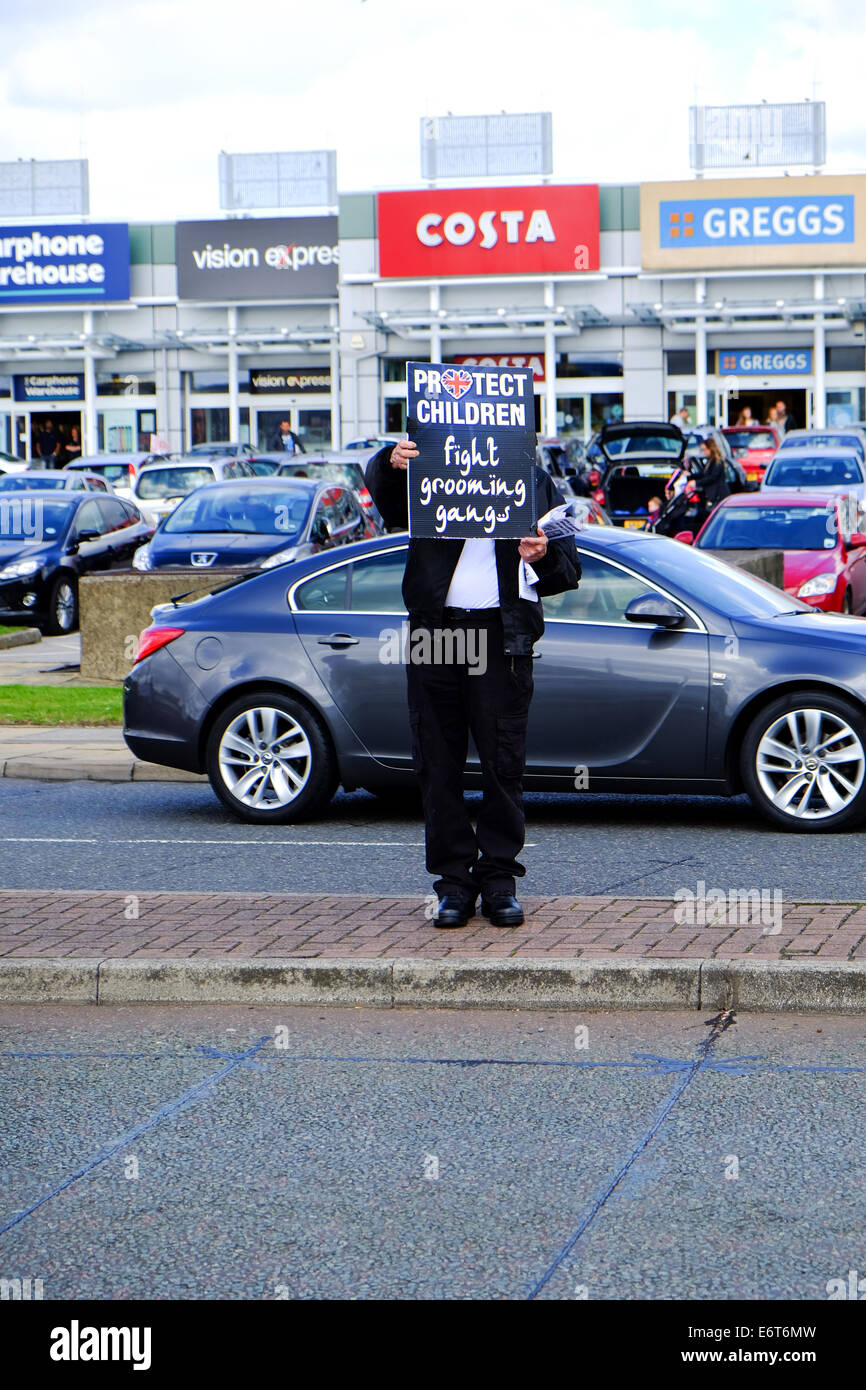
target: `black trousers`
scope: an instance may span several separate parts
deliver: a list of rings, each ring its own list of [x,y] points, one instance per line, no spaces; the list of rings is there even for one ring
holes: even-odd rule
[[[447,609],[445,630],[410,628],[408,695],[414,766],[420,783],[425,817],[427,870],[438,877],[433,887],[439,895],[456,891],[472,894],[515,891],[515,878],[525,875],[525,867],[516,860],[523,847],[525,834],[522,788],[529,709],[533,690],[532,656],[505,656],[501,615],[497,608],[456,617]],[[470,732],[480,757],[483,783],[483,799],[474,831],[462,790]],[[430,638],[425,650],[423,632]]]

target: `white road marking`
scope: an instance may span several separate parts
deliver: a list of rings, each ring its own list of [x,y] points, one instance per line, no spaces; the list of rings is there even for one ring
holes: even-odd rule
[[[377,847],[400,848],[423,847],[424,841],[407,842],[336,840],[283,839],[279,840],[235,839],[159,838],[137,837],[130,838],[82,837],[21,837],[1,836],[0,843],[19,844],[69,844],[73,845],[106,844],[140,845],[144,844],[177,845],[253,846],[294,847],[316,846],[331,847]],[[526,842],[525,848],[535,848],[538,842]]]

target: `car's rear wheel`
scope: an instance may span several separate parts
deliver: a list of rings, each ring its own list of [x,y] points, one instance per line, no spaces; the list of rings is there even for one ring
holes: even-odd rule
[[[258,823],[291,823],[311,817],[330,801],[337,786],[336,760],[326,733],[313,713],[293,698],[268,691],[242,696],[221,712],[210,733],[207,744],[206,763],[211,785],[223,804],[239,818]]]
[[[805,691],[799,694],[784,696],[767,705],[750,723],[741,750],[741,769],[746,789],[755,807],[774,824],[796,832],[823,832],[851,828],[866,817],[866,713],[851,701],[818,691]]]
[[[75,577],[69,574],[60,574],[55,579],[51,589],[46,620],[42,626],[43,632],[47,635],[63,635],[74,631],[78,624],[78,604],[77,583]]]
[[[842,614],[850,615],[853,611],[852,598],[851,590],[847,589],[843,598],[841,610]]]

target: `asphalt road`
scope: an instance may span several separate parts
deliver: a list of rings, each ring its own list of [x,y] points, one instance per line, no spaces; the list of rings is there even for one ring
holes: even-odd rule
[[[283,1008],[6,1006],[0,1009],[0,1276],[44,1280],[44,1299],[335,1299],[828,1299],[827,1282],[864,1269],[866,1040],[861,1019],[746,1015],[723,1033],[696,1014],[467,1013]],[[578,1025],[588,1027],[587,1048],[574,1047]]]
[[[78,889],[230,891],[427,894],[431,882],[424,868],[423,827],[418,813],[396,812],[365,792],[338,796],[322,818],[300,826],[256,827],[230,818],[206,785],[27,782],[0,780],[0,887],[19,889]],[[863,832],[840,835],[779,834],[756,816],[745,799],[626,798],[576,794],[566,797],[529,796],[525,892],[668,896],[703,879],[708,888],[780,890],[784,900],[866,900]]]

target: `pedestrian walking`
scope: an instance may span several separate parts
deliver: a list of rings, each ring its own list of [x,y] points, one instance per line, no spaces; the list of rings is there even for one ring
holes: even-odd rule
[[[578,587],[580,566],[573,537],[549,540],[542,532],[519,539],[410,538],[402,591],[408,613],[410,652],[424,649],[418,637],[428,632],[430,660],[407,662],[408,700],[414,766],[419,780],[425,816],[426,863],[438,900],[435,923],[440,928],[462,928],[475,913],[480,893],[482,912],[495,927],[517,927],[525,921],[522,907],[515,895],[517,879],[526,873],[518,858],[526,838],[522,787],[529,711],[533,690],[533,646],[544,630],[541,598]],[[367,485],[388,529],[408,529],[407,467],[420,454],[416,445],[407,439],[379,450],[366,469]],[[482,774],[483,798],[474,830],[462,789],[470,732],[477,748]],[[537,517],[564,501],[548,474],[534,465]],[[484,658],[472,666],[465,656],[470,651]],[[523,561],[531,565],[536,583],[523,571]]]
[[[284,451],[290,454],[305,452],[300,438],[292,431],[289,420],[285,419],[281,421],[278,429],[272,438],[269,446],[272,451]]]

